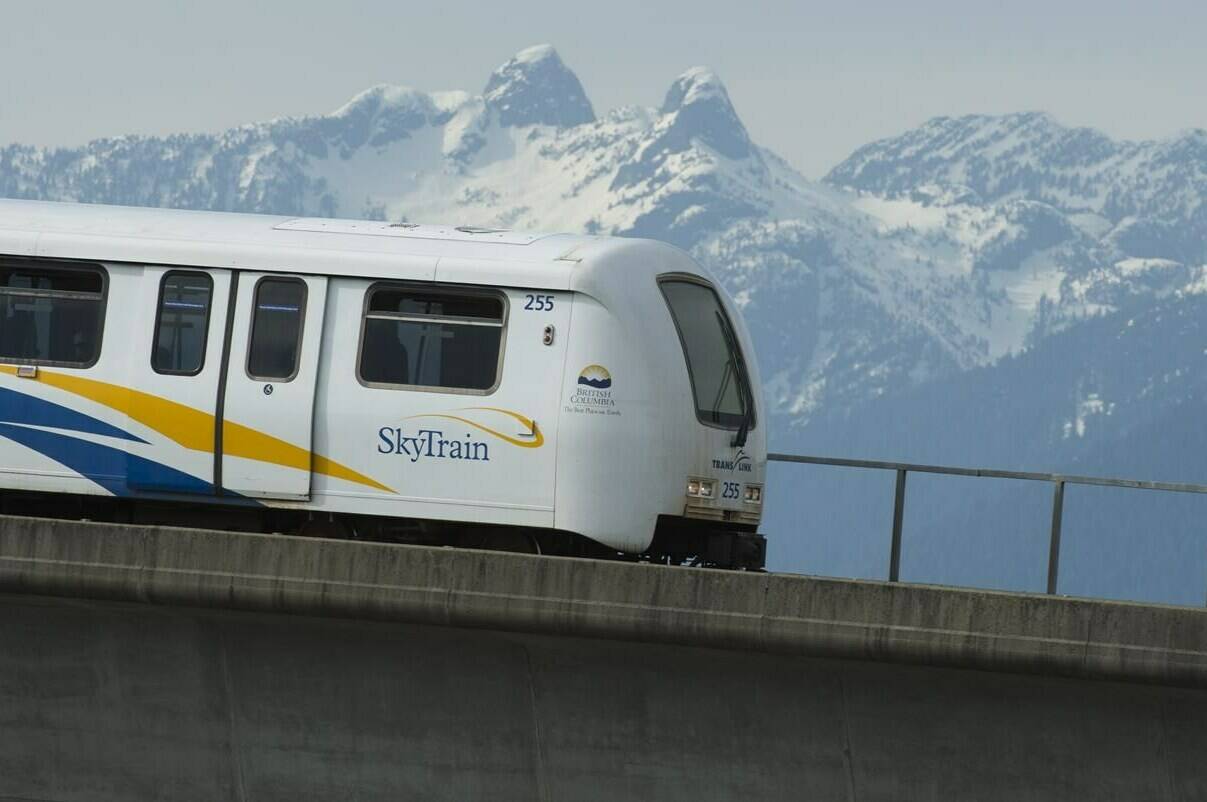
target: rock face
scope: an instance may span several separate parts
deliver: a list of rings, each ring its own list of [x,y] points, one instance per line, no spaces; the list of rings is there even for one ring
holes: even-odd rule
[[[643,136],[632,157],[619,166],[608,190],[628,203],[645,207],[640,214],[616,233],[665,239],[686,247],[738,221],[765,215],[769,209],[771,174],[738,117],[719,78],[707,68],[696,67],[675,79],[652,127]]]
[[[725,88],[716,74],[704,67],[696,67],[687,71],[674,81],[667,94],[660,112],[670,118],[662,141],[669,148],[682,151],[694,139],[729,159],[736,160],[745,159],[752,155],[753,147],[747,132],[736,113]]]
[[[496,112],[501,126],[547,125],[561,127],[570,127],[595,121],[594,111],[576,75],[566,67],[551,45],[538,45],[523,50],[491,74],[483,93],[487,107]]]
[[[365,146],[379,148],[409,137],[413,132],[425,127],[443,125],[451,118],[451,109],[442,107],[428,94],[411,89],[386,85],[380,85],[362,92],[330,116],[320,128],[328,142],[337,143],[345,157]]]

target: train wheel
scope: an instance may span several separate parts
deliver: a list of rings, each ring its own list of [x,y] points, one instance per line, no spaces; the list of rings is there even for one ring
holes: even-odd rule
[[[503,551],[528,554],[540,554],[541,552],[538,542],[533,534],[522,529],[514,529],[508,528],[491,531],[485,539],[484,548]]]

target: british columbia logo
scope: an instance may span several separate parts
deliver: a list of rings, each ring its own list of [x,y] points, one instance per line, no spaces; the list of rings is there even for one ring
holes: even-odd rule
[[[599,390],[606,390],[612,387],[612,380],[610,372],[601,365],[594,364],[587,367],[581,372],[577,381],[578,385],[593,388]]]
[[[619,415],[613,395],[613,380],[611,374],[604,366],[597,364],[590,364],[579,373],[574,390],[565,411],[571,412],[615,415]]]

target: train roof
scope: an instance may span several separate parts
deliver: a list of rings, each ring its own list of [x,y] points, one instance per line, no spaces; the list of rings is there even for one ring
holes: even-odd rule
[[[670,248],[648,240],[530,232],[463,226],[444,226],[199,211],[190,211],[33,201],[0,200],[0,255],[286,272],[559,289],[570,289],[575,271],[608,252],[645,245]]]

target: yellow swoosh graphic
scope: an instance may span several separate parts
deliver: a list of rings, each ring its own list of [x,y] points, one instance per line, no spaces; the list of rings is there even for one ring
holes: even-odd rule
[[[76,376],[38,369],[36,380],[48,385],[83,397],[118,411],[189,449],[213,454],[214,416],[186,405],[130,388]],[[272,436],[235,422],[223,420],[223,454],[319,473],[392,493],[392,489],[341,464]],[[0,364],[0,372],[16,375],[17,367]]]
[[[223,420],[223,454],[251,459],[322,474],[367,486],[389,493],[396,492],[387,486],[328,458],[240,424]]]
[[[533,432],[534,437],[531,441],[521,440],[464,417],[445,413],[429,413],[410,416],[405,419],[428,418],[437,418],[457,421],[480,430],[514,445],[524,448],[539,448],[544,444],[545,438],[535,421],[516,412],[500,408],[490,407],[470,407],[460,409],[455,411],[470,411],[485,410],[497,412],[513,418],[520,422]]]

